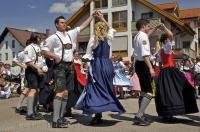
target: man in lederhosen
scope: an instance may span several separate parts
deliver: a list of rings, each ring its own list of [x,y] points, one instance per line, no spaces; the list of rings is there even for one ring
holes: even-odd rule
[[[150,23],[146,20],[144,20],[142,19],[137,21],[136,26],[137,30],[139,31],[134,38],[133,44],[134,52],[134,56],[136,61],[135,64],[135,70],[139,78],[140,83],[141,87],[141,94],[139,98],[139,109],[134,119],[135,124],[145,126],[150,125],[150,120],[144,116],[144,113],[152,98],[152,87],[151,85],[152,77],[155,76],[155,73],[151,63],[150,62],[150,54],[151,56],[150,49],[150,45],[148,35],[150,29],[148,25]]]
[[[69,123],[64,117],[64,111],[65,113],[68,97],[68,91],[73,89],[74,87],[74,71],[72,63],[73,59],[73,52],[76,48],[76,45],[77,37],[81,30],[82,30],[88,26],[93,18],[93,16],[91,16],[80,26],[68,31],[66,31],[66,27],[67,27],[65,18],[62,16],[60,16],[55,19],[55,25],[57,29],[57,32],[49,37],[50,38],[47,38],[42,47],[43,53],[47,58],[49,58],[54,59],[55,63],[54,73],[55,85],[55,97],[53,103],[53,120],[52,127],[54,128],[58,128],[67,127],[68,123]]]
[[[30,38],[30,45],[27,46],[24,50],[24,62],[27,66],[26,70],[25,71],[25,75],[27,82],[29,90],[27,98],[27,112],[26,119],[29,120],[38,120],[42,119],[42,115],[37,113],[36,108],[38,100],[38,90],[44,86],[43,84],[44,82],[43,77],[45,72],[48,70],[44,59],[41,54],[40,41],[40,37],[37,35],[33,33]]]

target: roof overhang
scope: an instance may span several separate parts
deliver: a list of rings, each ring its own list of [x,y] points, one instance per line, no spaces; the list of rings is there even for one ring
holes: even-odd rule
[[[138,2],[147,7],[151,9],[156,12],[165,17],[171,21],[175,24],[176,24],[176,26],[182,30],[182,31],[187,32],[191,35],[194,35],[195,33],[190,27],[184,24],[184,22],[183,22],[177,17],[161,9],[155,5],[151,3],[146,0],[137,0]],[[90,2],[93,0],[86,0],[84,3],[84,4],[79,10],[75,12],[75,14],[70,17],[66,22],[67,25],[74,25],[77,20],[90,9]]]
[[[2,33],[0,37],[0,43],[5,39],[3,38],[7,35],[8,31],[8,28],[6,27]]]
[[[85,1],[84,5],[70,17],[66,22],[67,25],[71,26],[75,24],[75,22],[79,21],[77,20],[83,15],[81,14],[85,14],[90,8],[90,1],[92,0],[87,0],[89,1]]]
[[[163,10],[162,10],[155,5],[151,3],[146,0],[137,0],[138,2],[151,9],[155,11],[161,15],[165,17],[171,21],[176,24],[176,26],[182,30],[183,31],[187,32],[191,35],[194,35],[195,33],[191,28],[186,25],[180,20],[175,16]]]

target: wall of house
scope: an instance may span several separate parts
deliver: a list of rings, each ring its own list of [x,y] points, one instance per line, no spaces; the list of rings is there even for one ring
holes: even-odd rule
[[[16,56],[18,52],[23,50],[24,49],[14,37],[9,33],[5,36],[5,37],[3,41],[1,42],[0,47],[0,52],[2,59],[1,57],[1,61],[5,63],[12,64],[13,57],[13,53],[14,51]],[[12,48],[12,40],[15,40],[15,48]],[[5,53],[8,53],[8,60],[6,60],[6,56]],[[6,50],[6,41],[8,41],[8,47]]]
[[[135,13],[135,19],[136,21],[140,19],[141,19],[141,14],[144,13],[152,12],[150,9],[142,5],[134,0],[133,0],[132,5],[132,9]]]
[[[127,24],[127,31],[119,32],[116,33],[113,42],[113,51],[127,51],[128,55],[125,59],[131,58],[130,57],[132,53],[132,36],[131,25],[132,19],[128,19]],[[112,0],[108,0],[108,8],[102,9],[97,9],[99,10],[103,13],[107,13],[108,15],[108,21],[109,25],[112,25],[112,13],[118,11],[127,11],[127,18],[132,18],[131,1],[131,0],[126,1],[129,3],[125,6],[116,7],[112,7]],[[90,10],[92,13],[95,9],[94,8],[94,2],[91,2],[90,6]],[[94,24],[91,24],[90,29],[93,29]],[[90,33],[93,34],[93,30],[90,30]]]
[[[162,20],[166,26],[167,27],[170,29],[172,28],[171,26],[171,22],[167,19],[159,14],[142,5],[141,4],[136,2],[137,3],[133,2],[136,0],[133,0],[132,5],[133,9],[132,9],[135,13],[135,19],[136,21],[141,18],[141,14],[144,13],[153,12],[153,18],[158,18]],[[188,34],[184,33],[179,33],[179,35],[175,36],[174,39],[176,43],[176,48],[180,49],[183,48],[183,44],[181,44],[185,41],[190,41],[190,43],[189,48],[193,50],[194,52],[196,47],[197,48],[196,44],[198,44],[198,34],[195,35],[194,37]],[[150,43],[154,43],[152,45],[156,42],[150,37]],[[190,26],[193,27],[194,27],[194,23],[191,23]],[[159,39],[161,34],[157,34]],[[198,33],[198,31],[196,31],[194,32]]]
[[[98,9],[96,10],[100,10],[103,13],[107,13],[108,15],[108,22],[111,26],[112,24],[112,13],[118,11],[127,11],[127,19],[128,17],[127,26],[127,31],[119,32],[116,33],[113,42],[113,50],[114,52],[119,51],[127,51],[127,57],[126,57],[123,59],[129,60],[133,52],[132,43],[133,36],[132,34],[136,32],[134,31],[132,31],[132,12],[134,12],[134,21],[141,19],[141,14],[144,13],[153,12],[153,18],[159,18],[163,20],[164,20],[165,25],[169,28],[171,28],[171,23],[169,20],[157,13],[152,11],[152,10],[143,5],[139,3],[135,0],[127,0],[128,4],[125,6],[116,7],[112,7],[112,0],[108,0],[108,8],[102,9]],[[181,33],[181,34],[176,36],[175,38],[176,44],[178,48],[182,48],[182,41],[186,41],[190,40],[191,42],[191,49],[194,49],[195,46],[194,45],[193,39],[192,37],[188,35],[188,36],[181,37],[179,37],[185,35]],[[90,9],[85,15],[81,16],[74,26],[78,26],[91,15],[94,10],[94,4],[93,0],[90,4]],[[90,37],[93,33],[94,27],[94,23],[91,23],[90,26],[89,34],[85,36]],[[156,34],[159,36],[155,36],[155,34],[152,39],[158,39],[160,34]],[[152,41],[152,43],[155,43],[155,41]]]

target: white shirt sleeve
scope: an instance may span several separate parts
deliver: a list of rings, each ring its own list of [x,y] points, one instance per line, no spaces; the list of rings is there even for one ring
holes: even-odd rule
[[[150,50],[150,45],[149,41],[148,36],[143,36],[141,39],[139,46],[142,46],[140,48],[141,50],[141,54],[144,58],[144,56],[148,56],[151,55]]]
[[[77,27],[72,30],[69,30],[68,33],[71,38],[72,43],[76,43],[77,39],[77,37],[80,33],[80,27]]]
[[[55,37],[57,36],[54,35],[52,35],[46,39],[41,45],[40,48],[41,46],[41,50],[49,51],[53,50],[54,45],[58,43],[56,43],[56,38]]]
[[[86,53],[82,58],[92,60],[93,58],[92,52],[93,48],[95,42],[94,37],[91,37],[88,43]]]
[[[109,26],[108,35],[107,36],[109,40],[113,40],[114,38],[114,36],[116,32],[116,30],[110,27]]]
[[[35,59],[35,52],[33,48],[29,45],[30,46],[27,46],[24,50],[24,63],[30,62],[33,61],[34,57]]]
[[[173,42],[170,41],[166,42],[163,46],[164,51],[166,54],[170,54],[172,51],[172,49],[175,44],[175,43],[176,42],[172,41]]]

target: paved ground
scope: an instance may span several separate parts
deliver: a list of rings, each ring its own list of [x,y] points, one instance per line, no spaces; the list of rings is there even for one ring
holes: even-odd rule
[[[185,116],[179,116],[179,121],[175,124],[164,124],[159,121],[156,114],[154,101],[153,100],[148,108],[146,113],[150,114],[155,121],[151,126],[145,127],[137,126],[133,125],[132,120],[134,114],[137,110],[137,99],[130,98],[130,99],[121,100],[122,104],[123,104],[127,111],[125,114],[119,115],[113,113],[107,112],[109,113],[104,113],[103,117],[105,123],[101,125],[92,127],[86,125],[90,120],[92,118],[82,115],[81,116],[81,111],[73,111],[74,118],[70,118],[71,125],[67,128],[57,129],[52,129],[49,124],[51,120],[51,114],[44,114],[46,120],[36,121],[26,121],[24,116],[15,114],[14,109],[18,98],[13,98],[5,100],[0,100],[0,132],[71,132],[126,132],[189,132],[187,131],[194,132],[200,132],[200,113],[193,114]],[[200,109],[200,99],[198,99],[198,105]]]

